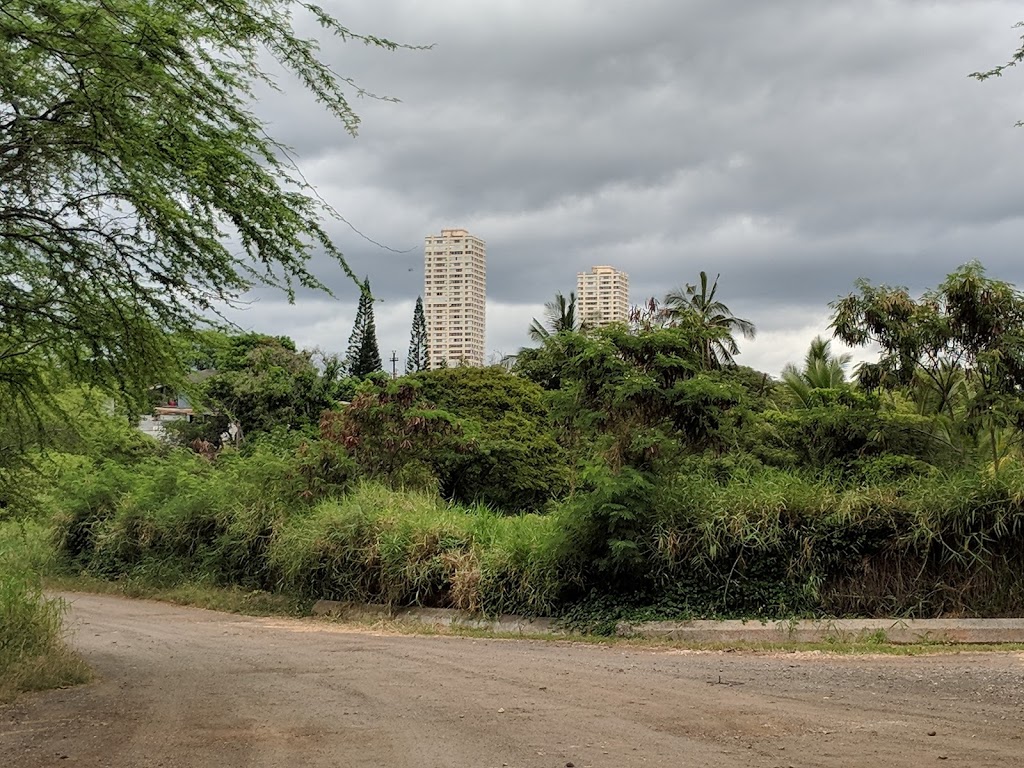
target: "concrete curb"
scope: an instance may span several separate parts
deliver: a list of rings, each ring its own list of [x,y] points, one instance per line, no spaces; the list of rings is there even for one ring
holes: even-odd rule
[[[557,620],[549,618],[533,618],[511,615],[502,615],[495,618],[487,618],[479,615],[453,609],[425,608],[416,607],[391,610],[386,605],[372,604],[358,604],[321,600],[314,604],[312,611],[314,616],[333,616],[347,620],[361,620],[386,619],[438,627],[461,627],[513,634],[545,634],[564,635],[570,633],[559,626]]]
[[[617,635],[676,640],[695,643],[722,643],[739,642],[762,643],[794,643],[875,641],[894,644],[939,643],[991,644],[1004,643],[1024,643],[1024,619],[928,619],[912,620],[890,619],[836,619],[766,622],[736,621],[647,622],[636,624],[620,623],[617,627]]]
[[[676,622],[666,621],[634,623],[620,622],[616,628],[616,636],[672,640],[695,644],[857,642],[870,641],[893,644],[940,643],[987,644],[1024,643],[1024,619],[870,619],[786,620],[771,622],[726,620],[720,621],[697,620]],[[512,634],[572,635],[576,633],[561,626],[557,619],[507,615],[491,618],[452,609],[422,608],[401,608],[393,610],[384,605],[350,603],[322,600],[314,604],[312,612],[314,616],[333,616],[347,620],[387,619],[438,627],[462,627]]]

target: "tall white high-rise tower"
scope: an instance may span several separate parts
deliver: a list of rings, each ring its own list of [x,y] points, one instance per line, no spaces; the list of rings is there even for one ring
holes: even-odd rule
[[[576,298],[577,304],[577,312],[579,319],[592,328],[614,322],[625,322],[629,317],[629,282],[627,273],[615,269],[609,266],[594,266],[589,273],[585,272],[578,273]]]
[[[465,229],[442,229],[440,235],[429,235],[425,238],[424,259],[424,308],[428,337],[429,367],[466,365],[483,366],[485,357],[486,277],[486,246],[484,241],[472,235]]]

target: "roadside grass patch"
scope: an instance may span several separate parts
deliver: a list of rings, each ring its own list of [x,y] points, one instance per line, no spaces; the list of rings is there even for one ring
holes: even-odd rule
[[[85,682],[91,677],[88,667],[64,642],[62,622],[65,606],[60,598],[49,598],[44,593],[40,565],[47,560],[45,530],[40,524],[29,522],[5,521],[0,524],[0,701],[10,701],[20,692],[72,685]]]

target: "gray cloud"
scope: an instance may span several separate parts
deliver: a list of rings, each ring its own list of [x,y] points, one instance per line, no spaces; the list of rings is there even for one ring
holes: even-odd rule
[[[1017,43],[1019,7],[1012,2],[948,0],[785,0],[775,3],[660,0],[589,2],[379,0],[362,4],[327,3],[353,29],[412,43],[434,43],[433,50],[385,52],[355,44],[324,43],[324,55],[337,70],[374,92],[401,98],[400,104],[364,99],[353,102],[364,119],[359,138],[351,139],[285,77],[279,93],[264,93],[256,109],[271,122],[271,132],[295,148],[302,170],[321,195],[363,233],[405,254],[375,247],[338,220],[327,224],[358,274],[369,274],[377,294],[382,349],[405,351],[412,302],[422,288],[421,238],[445,226],[465,226],[488,241],[489,344],[506,352],[526,341],[525,326],[555,292],[573,290],[576,271],[603,262],[629,271],[635,302],[695,279],[701,268],[721,276],[722,298],[764,330],[763,340],[744,344],[749,359],[773,373],[799,356],[814,333],[825,330],[828,302],[851,290],[857,277],[924,290],[967,259],[980,258],[997,277],[1024,283],[1017,247],[1024,230],[1019,202],[1024,181],[1024,131],[1012,127],[1024,113],[1017,73],[981,85],[966,75],[1005,60]],[[285,310],[267,293],[246,316],[322,345],[339,335],[327,329],[333,321],[347,340],[354,290],[336,267],[317,259],[316,270],[340,295],[337,303],[300,293],[298,309]]]

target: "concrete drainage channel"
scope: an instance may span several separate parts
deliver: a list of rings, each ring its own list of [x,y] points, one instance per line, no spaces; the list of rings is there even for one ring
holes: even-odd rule
[[[875,641],[896,644],[941,643],[985,644],[1024,643],[1024,619],[863,619],[756,621],[716,621],[700,620],[676,622],[663,621],[634,623],[620,622],[616,628],[616,636],[672,640],[693,644],[738,643],[794,643]],[[576,633],[560,626],[557,619],[507,615],[491,618],[452,609],[420,608],[390,609],[385,605],[359,604],[322,600],[314,604],[312,611],[314,616],[331,616],[353,621],[384,619],[440,627],[461,627],[508,634],[572,636]]]

